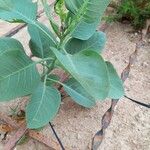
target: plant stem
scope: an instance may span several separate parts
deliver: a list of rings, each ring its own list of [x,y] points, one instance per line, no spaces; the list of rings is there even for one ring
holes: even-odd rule
[[[56,58],[52,61],[52,62],[48,69],[48,73],[53,70],[54,66],[55,66]]]
[[[54,60],[54,58],[48,57],[49,58],[44,58],[41,60],[36,62],[36,64],[41,63],[48,60]]]
[[[47,79],[56,83],[58,83],[63,86],[65,85],[61,82],[60,81],[49,78],[47,78]]]
[[[45,75],[44,82],[44,87],[46,85],[47,75]]]

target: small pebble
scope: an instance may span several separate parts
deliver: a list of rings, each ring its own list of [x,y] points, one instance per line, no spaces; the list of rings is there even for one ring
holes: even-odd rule
[[[149,66],[148,62],[143,62],[141,65],[144,67],[148,67]]]
[[[81,139],[81,136],[78,132],[77,137],[78,140]]]
[[[130,37],[133,38],[134,38],[134,34],[131,34]]]
[[[136,36],[139,34],[137,33],[133,34]]]

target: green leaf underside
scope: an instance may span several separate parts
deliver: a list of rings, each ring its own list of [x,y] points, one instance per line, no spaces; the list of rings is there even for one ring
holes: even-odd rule
[[[110,86],[110,90],[108,96],[110,98],[117,99],[121,98],[124,94],[124,90],[122,81],[119,77],[115,69],[111,63],[110,62],[106,62],[108,71],[109,73]]]
[[[66,6],[68,10],[69,10],[75,14],[75,21],[73,21],[74,26],[72,29],[72,37],[83,40],[86,40],[90,38],[94,33],[99,23],[106,8],[110,2],[110,0],[65,0]]]
[[[35,20],[36,18],[37,7],[37,3],[34,3],[30,0],[0,0],[0,18],[4,20],[12,22],[16,20],[20,20],[27,23],[31,23],[31,20]]]
[[[85,41],[79,39],[73,38],[69,41],[68,42],[65,47],[66,51],[71,54],[74,54],[79,52],[83,50],[92,50],[98,53],[102,52],[103,49],[106,42],[106,37],[105,33],[101,32],[95,32],[95,34],[87,40],[83,40]]]
[[[48,18],[51,25],[53,29],[56,34],[56,36],[57,34],[59,38],[60,35],[59,30],[59,26],[58,25],[55,21],[52,14],[53,14],[53,12],[51,8],[50,6],[49,8],[49,5],[47,1],[48,0],[41,0],[42,3],[44,8],[45,13]]]
[[[55,89],[51,87],[47,86],[42,83],[40,83],[38,87],[37,87],[33,93],[29,102],[26,108],[26,112],[27,124],[28,128],[34,129],[39,128],[45,125],[54,118],[57,113],[60,106],[61,101],[61,97],[59,92]]]
[[[52,40],[54,40],[52,36],[51,38],[51,35],[46,32],[48,31],[44,31],[46,30],[42,28],[40,24],[36,21],[37,7],[37,3],[34,3],[30,0],[0,0],[0,19],[2,19],[8,21],[22,20],[22,21],[35,26],[37,28],[42,32],[43,32],[43,36],[45,33],[45,37],[47,37],[47,38],[55,43],[56,42]]]
[[[70,95],[74,101],[80,105],[84,106],[85,107],[90,108],[96,105],[95,100],[91,95],[89,95],[81,85],[81,84],[76,81],[76,80],[72,78],[70,79],[64,83],[64,87],[65,91],[69,94],[67,95]]]
[[[105,63],[102,57],[95,52],[93,51],[82,51],[74,55],[71,55],[67,53],[63,54],[58,51],[54,48],[52,49],[55,54],[57,58],[67,71],[73,76],[94,99],[98,100],[102,100],[106,98],[108,94],[109,88],[109,82],[107,68]]]
[[[41,27],[43,29],[41,30],[38,27],[32,24],[29,24],[28,26],[28,30],[31,37],[31,39],[29,45],[33,55],[40,58],[54,57],[54,55],[52,51],[51,52],[50,47],[56,47],[56,44],[57,42],[55,38],[49,29],[44,25],[38,22],[37,21],[37,25]],[[47,38],[47,36],[48,35],[52,38]],[[46,34],[42,31],[43,30],[48,34]]]
[[[8,38],[0,38],[0,101],[15,99],[15,98],[27,95],[32,93],[32,92],[35,88],[40,80],[40,77],[38,71],[37,71],[35,63],[31,60],[26,55],[22,46],[17,40]]]

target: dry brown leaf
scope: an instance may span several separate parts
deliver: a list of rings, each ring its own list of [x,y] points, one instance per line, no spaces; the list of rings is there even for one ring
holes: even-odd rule
[[[0,132],[10,132],[14,130],[15,129],[10,126],[6,124],[0,124]]]
[[[24,134],[25,136],[25,133],[29,130],[27,129],[25,124],[23,124],[16,132],[15,134],[14,132],[14,134],[8,141],[5,145],[3,150],[11,150],[15,147],[17,143],[21,138]]]

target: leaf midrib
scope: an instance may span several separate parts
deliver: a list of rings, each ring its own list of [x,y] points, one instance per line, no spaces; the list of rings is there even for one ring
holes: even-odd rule
[[[39,103],[40,103],[35,114],[32,118],[32,121],[37,121],[37,119],[35,119],[39,111],[41,106],[42,106],[44,98],[44,97],[46,90],[46,86],[44,82],[43,89],[43,90],[41,98]]]
[[[91,100],[87,97],[86,97],[75,90],[69,86],[65,84],[63,84],[63,86],[69,89],[81,97],[88,99],[88,100],[94,102]]]
[[[33,62],[31,63],[25,67],[16,71],[11,74],[10,74],[7,76],[1,78],[0,81],[0,82],[5,79],[15,75],[16,74],[22,72],[22,71],[27,69],[28,68],[29,68],[37,63]]]
[[[76,94],[82,96],[80,97],[85,97],[87,100],[88,98],[77,92],[77,91],[70,87],[72,85],[68,86],[68,85],[56,80],[49,78],[47,79],[50,80],[56,83],[58,83],[63,86],[67,88],[76,93]],[[91,101],[92,101],[92,100],[91,99]]]
[[[96,41],[92,42],[92,44],[87,47],[83,48],[82,51],[89,49],[88,50],[92,47],[98,43],[98,41],[94,40]],[[87,40],[86,43],[89,43]],[[95,37],[95,39],[96,39],[96,38]],[[81,40],[80,39],[80,41],[81,41]]]

